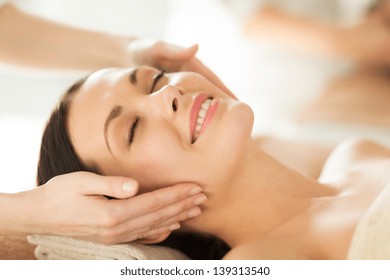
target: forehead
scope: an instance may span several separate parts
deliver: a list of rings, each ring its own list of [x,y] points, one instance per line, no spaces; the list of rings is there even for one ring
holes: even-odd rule
[[[83,95],[83,93],[96,90],[101,91],[106,88],[111,87],[117,84],[123,76],[124,74],[129,73],[133,69],[111,68],[105,68],[107,69],[102,69],[92,73],[88,77],[82,86],[79,90],[79,95]]]
[[[122,68],[110,68],[106,69],[99,70],[89,75],[83,84],[72,98],[70,109],[70,115],[76,115],[80,112],[81,113],[85,112],[87,108],[89,112],[94,108],[99,108],[99,104],[101,105],[105,103],[113,94],[123,86],[125,86],[128,90],[129,86],[128,79],[122,79],[130,74],[133,69],[129,68],[124,69]]]
[[[97,151],[103,151],[102,147],[104,147],[105,143],[103,135],[103,129],[105,120],[113,103],[110,98],[117,89],[121,87],[123,76],[128,74],[131,69],[104,69],[93,73],[89,76],[85,82],[72,98],[70,105],[67,122],[71,141],[78,155],[84,160],[88,158]],[[129,86],[124,80],[124,86]]]

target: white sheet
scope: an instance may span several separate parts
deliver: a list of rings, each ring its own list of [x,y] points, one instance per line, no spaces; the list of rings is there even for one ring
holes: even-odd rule
[[[353,237],[348,255],[348,259],[363,260],[390,260],[390,182],[387,186],[377,198],[361,219],[358,224]]]

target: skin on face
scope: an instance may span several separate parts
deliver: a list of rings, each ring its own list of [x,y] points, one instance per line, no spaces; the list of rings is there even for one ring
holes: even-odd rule
[[[201,75],[190,72],[166,73],[156,81],[159,70],[151,67],[142,67],[134,69],[103,69],[92,74],[72,99],[68,120],[68,127],[71,141],[78,155],[87,165],[95,167],[104,175],[117,175],[131,177],[139,181],[142,192],[183,182],[194,182],[204,187],[211,184],[218,184],[234,175],[234,167],[239,161],[250,138],[253,121],[253,111],[245,104],[233,99]],[[190,126],[190,113],[195,100],[201,93],[218,101],[215,113],[203,132],[193,144]],[[108,115],[112,119],[107,126]]]

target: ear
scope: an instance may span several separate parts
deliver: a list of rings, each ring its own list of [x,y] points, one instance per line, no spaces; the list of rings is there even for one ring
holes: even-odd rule
[[[159,243],[163,241],[168,238],[168,236],[172,233],[170,232],[166,232],[168,233],[164,233],[156,235],[155,235],[148,237],[137,240],[138,243],[145,244],[154,244]]]

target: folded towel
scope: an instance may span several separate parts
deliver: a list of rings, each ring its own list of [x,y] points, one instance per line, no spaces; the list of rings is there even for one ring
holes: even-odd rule
[[[70,260],[74,259],[81,260],[92,260],[96,259],[113,260],[175,260],[177,259],[184,260],[189,258],[177,250],[171,248],[155,245],[144,245],[133,242],[114,245],[104,245],[86,241],[79,240],[67,237],[55,236],[32,235],[27,237],[28,241],[33,244],[38,245],[35,250],[35,258],[42,260]]]
[[[390,183],[386,187],[362,217],[358,224],[352,239],[349,251],[348,258],[349,259],[370,260],[375,259],[390,260]]]

